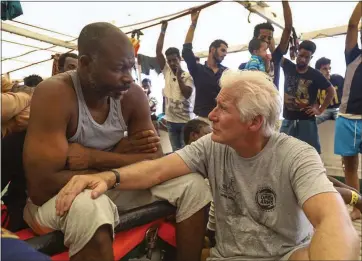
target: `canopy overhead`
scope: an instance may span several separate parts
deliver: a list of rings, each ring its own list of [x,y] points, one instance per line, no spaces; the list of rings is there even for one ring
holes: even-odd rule
[[[18,17],[12,21],[2,22],[2,74],[44,60],[50,60],[12,73],[10,78],[19,79],[31,74],[36,73],[44,77],[50,76],[52,67],[51,55],[56,52],[61,53],[70,51],[72,47],[77,45],[75,39],[85,25],[93,22],[104,21],[120,26],[122,31],[127,32],[161,21],[192,7],[199,6],[201,2],[153,2],[149,1],[145,2],[31,2],[21,1],[24,15]],[[255,13],[250,15],[248,23],[249,11],[238,3],[225,1],[206,8],[201,12],[194,40],[194,48],[196,52],[206,51],[212,41],[219,38],[227,41],[230,46],[239,46],[248,43],[253,34],[253,26],[266,20]],[[293,15],[293,22],[298,35],[306,35],[311,31],[320,30],[319,38],[331,31],[323,29],[346,25],[356,3],[352,2],[296,2],[290,1]],[[173,46],[181,49],[190,21],[190,15],[186,16],[170,22],[166,34],[164,49]],[[140,53],[151,56],[155,56],[155,48],[160,29],[160,25],[142,30]],[[4,31],[5,24],[38,34],[67,43],[66,45],[55,42],[44,42],[28,38]],[[273,10],[265,13],[276,15],[275,20],[283,21],[281,2],[267,2],[266,4]],[[254,5],[258,12],[269,9],[263,8],[264,4],[257,5],[253,2],[248,2]],[[281,36],[281,29],[276,26],[275,34],[277,38]],[[51,30],[47,31],[27,25],[32,25]],[[154,19],[156,20],[131,26],[130,25]],[[16,58],[23,53],[27,54]],[[241,51],[242,47],[236,50]],[[308,35],[313,38],[313,34]]]

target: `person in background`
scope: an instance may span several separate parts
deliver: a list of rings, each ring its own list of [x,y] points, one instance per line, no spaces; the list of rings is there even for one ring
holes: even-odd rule
[[[60,55],[58,61],[58,67],[59,73],[63,73],[64,72],[73,70],[77,69],[78,65],[78,55],[74,53],[64,53]]]
[[[167,122],[167,127],[170,141],[173,151],[176,151],[184,146],[183,131],[183,127],[187,122],[195,117],[194,111],[195,95],[195,90],[194,81],[189,72],[184,72],[180,65],[181,61],[180,51],[176,47],[171,47],[167,49],[164,56],[162,51],[163,49],[165,35],[167,27],[167,22],[163,22],[161,28],[160,36],[159,36],[156,47],[156,57],[164,76],[165,82],[165,86],[163,90],[163,95],[165,98],[165,119]]]
[[[202,120],[197,119],[193,119],[186,123],[184,127],[184,141],[186,145],[189,145],[206,135],[211,133],[212,131],[210,124]],[[209,212],[207,227],[206,235],[209,239],[209,243],[207,247],[208,248],[214,247],[216,245],[215,236],[215,208],[214,203],[215,202],[211,201]],[[206,183],[210,186],[209,180],[205,179]]]
[[[342,97],[337,120],[335,126],[334,153],[343,157],[344,169],[346,184],[360,191],[360,185],[358,175],[358,164],[359,166],[358,154],[362,152],[362,138],[361,136],[362,130],[362,51],[358,44],[358,26],[362,16],[362,2],[359,0],[349,20],[345,46],[346,71]],[[361,212],[355,207],[350,214],[353,220],[361,218]],[[362,37],[360,40],[362,45]]]
[[[1,78],[1,93],[5,93],[11,91],[13,87],[17,85],[19,83],[17,82],[12,82],[8,77],[3,75]]]
[[[14,93],[12,92],[7,92],[5,93],[1,93],[1,124],[2,126],[1,130],[2,138],[14,132],[18,132],[25,129],[27,126],[29,115],[29,110],[27,109],[30,105],[31,99],[31,95],[23,92]]]
[[[196,56],[195,59],[196,59],[196,63],[199,64],[200,64],[200,58]]]
[[[203,64],[198,63],[196,58],[192,49],[192,44],[197,23],[200,12],[201,11],[194,9],[191,14],[191,24],[187,33],[183,47],[182,55],[187,65],[189,71],[194,80],[196,90],[196,94],[194,112],[199,118],[204,120],[209,123],[208,115],[216,105],[215,99],[220,91],[220,88],[218,82],[223,72],[227,68],[221,64],[221,63],[227,54],[228,44],[223,40],[219,39],[212,42],[209,47],[209,52],[207,61]]]
[[[36,87],[39,83],[43,81],[43,78],[38,75],[34,74],[28,76],[23,79],[24,81],[24,85],[30,87]]]
[[[207,134],[211,133],[212,131],[210,124],[209,124],[204,121],[197,119],[193,119],[186,123],[183,130],[184,134],[184,141],[185,145],[189,145],[193,142],[198,140],[200,138]]]
[[[147,96],[149,103],[151,114],[151,119],[153,120],[157,120],[156,113],[158,101],[157,100],[155,97],[151,97],[150,95],[152,91],[151,90],[152,86],[151,81],[149,78],[146,78],[142,80],[142,87],[144,91]]]
[[[2,98],[2,140],[1,145],[2,165],[1,178],[2,176],[1,191],[9,184],[6,192],[2,198],[3,203],[7,206],[9,219],[8,229],[12,231],[17,231],[23,228],[27,227],[23,219],[23,209],[25,205],[26,197],[26,182],[23,168],[22,159],[23,146],[30,115],[30,106],[33,93],[36,88],[23,85],[13,84],[11,90],[1,94]],[[41,78],[37,76],[33,75],[23,79],[27,84],[36,86],[39,82]],[[11,86],[5,80],[2,84],[8,85],[1,89],[8,90]]]
[[[282,52],[276,53],[281,59],[281,65],[284,71],[285,78],[284,95],[284,106],[283,115],[284,119],[280,131],[306,142],[315,148],[320,155],[321,151],[318,130],[316,120],[316,116],[321,115],[330,104],[335,94],[335,90],[331,83],[322,75],[320,71],[314,69],[309,66],[310,61],[316,49],[316,45],[311,41],[305,39],[299,46],[296,64],[288,59],[283,57]],[[326,96],[322,105],[317,104],[317,96],[318,90],[326,90]]]
[[[270,22],[258,24],[254,28],[254,33],[253,38],[255,38],[265,42],[268,44],[268,48],[271,54],[272,54],[271,58],[269,74],[273,79],[275,86],[279,89],[280,67],[280,56],[276,54],[281,52],[284,56],[288,50],[288,46],[289,38],[291,34],[293,25],[291,10],[288,1],[282,1],[284,20],[285,25],[283,30],[281,39],[279,44],[277,48],[275,48],[275,42],[273,34],[274,34],[274,28]],[[239,67],[240,70],[244,70],[246,63],[242,63]]]
[[[29,94],[30,100],[26,107],[24,108],[18,113],[8,121],[4,127],[4,133],[9,134],[15,132],[20,132],[27,129],[30,116],[31,99],[33,95],[35,89],[38,84],[44,80],[38,75],[31,75],[24,78],[24,85],[20,85],[16,84],[12,87],[11,93],[15,95],[22,93]],[[15,108],[11,106],[19,106],[18,108],[23,108],[18,102],[20,101],[16,99],[12,99],[13,103],[7,110],[13,109]],[[5,99],[5,107],[10,101],[7,99]],[[6,93],[10,95],[10,92]]]
[[[99,198],[116,184],[116,190],[143,189],[179,177],[186,177],[189,172],[197,172],[209,179],[215,207],[216,233],[216,246],[211,249],[211,260],[358,260],[360,252],[360,241],[342,199],[326,176],[326,171],[316,150],[308,144],[288,135],[274,131],[274,126],[279,117],[282,107],[282,100],[270,77],[264,73],[257,71],[230,71],[224,72],[220,80],[221,90],[217,98],[217,107],[208,115],[212,123],[213,132],[172,154],[152,161],[144,161],[116,170],[122,173],[119,184],[112,171],[105,171],[96,175],[79,175],[66,184],[57,196],[57,212],[64,213],[73,209],[74,198],[88,188],[93,189],[87,197]],[[199,230],[193,231],[191,240],[197,237],[202,244],[204,229],[203,223],[193,223]]]
[[[331,67],[331,60],[325,57],[321,57],[323,58],[318,59],[315,66],[315,69],[320,71],[326,79],[330,81],[332,85],[335,89],[335,94],[330,105],[327,108],[322,114],[317,116],[316,119],[317,124],[320,124],[328,120],[336,120],[338,114],[339,108],[341,101],[343,89],[344,79],[341,75],[336,74],[330,75]],[[326,90],[318,90],[317,99],[319,104],[323,104],[326,96]]]
[[[269,66],[268,58],[267,53],[268,46],[267,42],[265,42],[256,38],[253,38],[249,43],[248,49],[251,55],[251,59],[249,61],[245,66],[244,70],[254,70],[266,72],[269,72],[270,67]]]

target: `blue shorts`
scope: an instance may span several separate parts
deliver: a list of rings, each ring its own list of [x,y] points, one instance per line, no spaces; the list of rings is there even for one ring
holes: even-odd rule
[[[305,120],[288,120],[284,119],[281,126],[280,131],[281,132],[294,137],[307,143],[315,148],[320,155],[321,153],[321,149],[319,139],[317,124],[315,119]]]
[[[362,143],[361,139],[362,123],[362,119],[350,119],[339,116],[336,120],[335,126],[334,149],[334,153],[338,155],[345,156],[354,156],[362,152]]]

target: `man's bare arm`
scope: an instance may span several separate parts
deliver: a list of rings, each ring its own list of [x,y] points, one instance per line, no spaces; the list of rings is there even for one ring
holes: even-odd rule
[[[283,11],[285,24],[282,35],[279,45],[280,50],[282,53],[286,53],[288,46],[290,36],[292,31],[293,23],[292,14],[290,6],[288,1],[283,1],[282,3],[283,7]]]
[[[165,58],[162,52],[163,48],[165,35],[167,27],[167,22],[163,22],[161,27],[161,31],[157,42],[156,49],[156,56],[158,63],[160,66],[161,70],[163,70],[165,66],[166,62]]]
[[[359,239],[355,229],[354,228],[342,199],[338,193],[329,192],[316,195],[307,200],[303,205],[303,210],[310,221],[315,228],[315,232],[308,250],[309,260],[358,260],[360,250]]]
[[[349,21],[346,39],[345,47],[345,51],[348,52],[352,50],[357,44],[358,38],[358,25],[361,19],[362,15],[362,1],[359,1],[354,10],[351,16]]]
[[[58,79],[50,79],[41,83],[37,88],[32,99],[31,115],[24,144],[23,157],[24,168],[27,180],[29,196],[34,203],[38,205],[42,205],[52,197],[75,175],[81,174],[86,172],[68,171],[64,170],[67,156],[68,144],[66,136],[66,131],[71,112],[70,106],[64,106],[64,104],[69,104],[69,101],[74,98],[66,85]]]
[[[332,86],[331,86],[326,89],[326,97],[323,103],[320,108],[320,111],[323,112],[324,112],[326,108],[330,105],[332,100],[335,95],[335,88]]]
[[[118,169],[120,176],[120,185],[116,188],[119,189],[125,190],[132,189],[147,189],[171,179],[175,178],[191,173],[191,171],[185,163],[178,154],[174,153],[169,155],[162,158],[150,161],[146,161],[138,163]],[[103,172],[103,173],[96,174],[100,176],[108,183],[108,187],[112,187],[115,183],[115,176],[113,172]]]
[[[193,10],[193,12],[191,14],[191,18],[192,24],[190,26],[185,39],[185,44],[193,42],[194,34],[197,24],[198,19],[200,12],[199,10]]]
[[[189,99],[189,98],[191,95],[193,90],[192,87],[187,85],[185,81],[187,79],[182,79],[182,72],[183,72],[181,68],[180,67],[177,69],[176,76],[179,86],[181,93],[184,97],[184,98]]]

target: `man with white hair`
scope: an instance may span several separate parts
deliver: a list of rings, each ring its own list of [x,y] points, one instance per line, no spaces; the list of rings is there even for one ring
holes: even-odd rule
[[[213,122],[213,133],[203,137],[173,154],[156,160],[146,161],[118,169],[119,177],[113,172],[109,171],[94,175],[75,176],[58,194],[56,207],[58,212],[62,214],[69,209],[75,196],[86,189],[92,189],[91,196],[97,198],[118,182],[116,189],[145,189],[174,178],[195,172],[209,178],[215,204],[216,234],[216,246],[211,251],[210,260],[356,260],[359,255],[359,241],[343,202],[326,175],[326,171],[316,150],[308,144],[289,136],[273,131],[281,110],[281,99],[270,78],[265,73],[254,71],[225,71],[220,81],[221,91],[217,97],[217,105],[209,115],[209,119]]]

